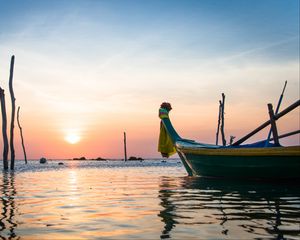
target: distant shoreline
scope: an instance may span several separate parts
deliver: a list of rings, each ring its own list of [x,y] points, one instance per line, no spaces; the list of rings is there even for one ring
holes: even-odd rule
[[[47,161],[97,161],[101,162],[110,161],[124,161],[124,159],[106,159],[102,160],[92,159],[84,159],[86,160],[78,159],[62,159],[58,158],[56,159],[47,159]],[[145,158],[141,161],[160,161],[165,160],[167,161],[180,160],[180,158],[167,158],[169,159],[161,158]],[[41,159],[28,159],[28,161],[38,161]],[[133,162],[140,161],[142,160],[126,160],[129,162]],[[16,159],[16,161],[24,161],[24,159]]]

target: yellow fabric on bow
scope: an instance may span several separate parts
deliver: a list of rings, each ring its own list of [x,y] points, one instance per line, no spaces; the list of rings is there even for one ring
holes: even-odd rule
[[[176,153],[176,150],[169,135],[166,130],[165,127],[161,121],[160,126],[160,130],[158,146],[158,151],[161,152],[162,156],[167,158],[172,155]],[[161,119],[165,118],[169,118],[167,109],[161,108],[159,110],[159,116]]]

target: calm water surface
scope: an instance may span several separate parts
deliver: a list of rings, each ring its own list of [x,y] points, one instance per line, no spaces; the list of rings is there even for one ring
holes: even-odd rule
[[[296,183],[267,183],[232,181],[187,177],[182,164],[175,160],[164,163],[157,161],[131,162],[126,163],[118,161],[98,162],[64,161],[64,165],[58,165],[58,161],[52,161],[42,165],[31,160],[27,166],[22,162],[18,162],[14,173],[1,173],[0,186],[1,195],[0,238],[5,239],[166,239],[170,238],[175,239],[300,239],[300,186]]]

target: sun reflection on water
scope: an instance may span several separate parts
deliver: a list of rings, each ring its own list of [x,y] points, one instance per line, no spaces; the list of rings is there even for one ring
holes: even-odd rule
[[[299,229],[300,217],[299,213],[300,193],[298,188],[269,185],[256,185],[186,177],[181,165],[175,164],[171,167],[155,164],[149,166],[145,163],[138,163],[143,165],[129,165],[133,163],[112,163],[109,168],[107,163],[92,162],[92,167],[83,168],[85,162],[73,161],[65,162],[64,166],[55,170],[21,172],[17,174],[10,174],[4,173],[0,182],[1,197],[0,202],[2,212],[0,218],[0,238],[47,239],[127,239],[135,238],[142,239],[163,239],[167,238],[184,239],[199,237],[220,239],[227,238],[235,239],[246,238],[294,238],[300,233]]]

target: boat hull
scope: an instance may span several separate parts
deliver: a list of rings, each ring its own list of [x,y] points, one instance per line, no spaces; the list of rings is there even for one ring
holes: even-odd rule
[[[300,146],[292,146],[284,147],[264,141],[249,144],[233,146],[221,146],[210,144],[206,144],[187,139],[181,138],[174,128],[168,116],[163,116],[161,120],[175,147],[181,159],[186,170],[189,175],[211,177],[235,178],[258,179],[300,179]]]
[[[254,150],[251,156],[251,150],[242,151],[243,149],[236,150],[234,155],[230,151],[226,154],[220,155],[220,151],[216,150],[210,150],[204,149],[201,155],[201,150],[185,149],[176,148],[180,157],[189,175],[211,177],[239,178],[256,179],[287,179],[300,178],[300,153],[299,148],[291,148],[292,151],[286,151],[286,148],[282,149],[287,152],[275,150],[276,153],[270,155],[259,154]],[[210,151],[210,154],[206,153]],[[214,154],[215,151],[218,154]]]

